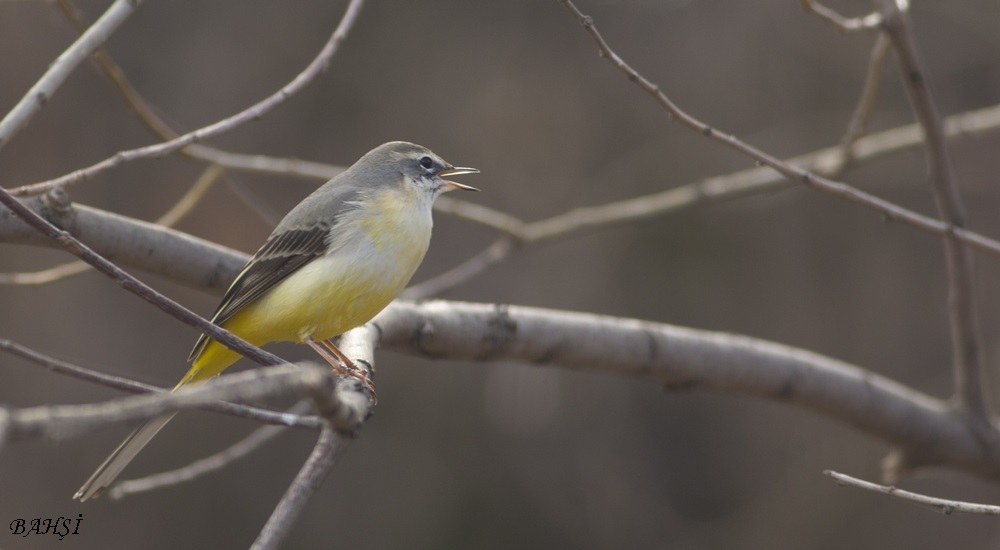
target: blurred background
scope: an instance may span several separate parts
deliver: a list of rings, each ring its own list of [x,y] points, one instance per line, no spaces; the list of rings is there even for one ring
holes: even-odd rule
[[[827,467],[876,481],[887,445],[822,416],[759,399],[697,391],[668,391],[646,382],[525,365],[431,362],[382,352],[377,356],[379,405],[371,421],[295,526],[286,548],[507,548],[836,549],[848,547],[980,548],[1000,545],[1000,526],[990,517],[946,516],[877,495],[839,487],[820,474]],[[210,143],[221,148],[347,165],[384,140],[404,139],[427,145],[452,163],[479,167],[483,174],[463,179],[484,192],[460,197],[529,220],[653,192],[752,166],[752,162],[670,121],[662,109],[599,57],[589,37],[557,1],[368,1],[355,28],[325,74],[281,108]],[[586,311],[750,335],[829,354],[943,398],[952,392],[940,240],[856,206],[801,187],[692,209],[528,248],[443,297]],[[790,1],[579,0],[614,49],[688,112],[779,157],[799,154],[838,143],[861,89],[873,35],[843,35]],[[74,440],[13,443],[0,454],[0,525],[17,518],[84,516],[79,535],[19,538],[0,532],[3,548],[243,548],[250,544],[311,448],[316,434],[292,430],[243,460],[198,481],[116,502],[73,503],[70,495],[129,430],[117,425]],[[341,18],[344,0],[146,2],[107,44],[134,84],[177,129],[191,130],[241,110],[283,86],[311,60]],[[98,275],[89,273],[41,287],[0,286],[0,336],[82,365],[169,387],[180,377],[196,334]],[[84,64],[0,156],[0,185],[8,187],[44,180],[153,141],[95,66]],[[992,0],[914,3],[917,36],[942,113],[951,114],[1000,103],[1000,4]],[[7,112],[76,34],[50,1],[0,1],[0,111]],[[146,220],[156,219],[185,192],[204,165],[172,157],[131,163],[69,190],[73,200]],[[125,478],[172,469],[227,447],[256,427],[252,422],[194,411],[180,416],[132,465]],[[973,229],[1000,236],[1000,133],[953,141],[956,169]],[[48,373],[11,356],[0,356],[0,404],[10,407],[103,401],[121,393]],[[272,229],[224,185],[217,185],[178,229],[251,253]],[[843,180],[919,212],[934,212],[922,154],[911,151],[857,166]],[[492,231],[438,214],[432,248],[414,283],[444,271],[493,242]],[[1000,358],[997,257],[979,257],[977,289],[992,395]],[[905,488],[950,498],[1000,503],[1000,485],[941,469],[906,480]],[[231,177],[278,212],[285,212],[321,182],[234,172]],[[878,131],[913,121],[892,57],[870,127]],[[0,244],[0,272],[33,271],[69,260],[63,252]],[[210,315],[220,297],[143,272],[141,278],[198,312]],[[312,358],[305,346],[271,346],[288,359]],[[830,2],[843,13],[861,15],[870,1]],[[79,6],[93,20],[110,2],[86,0]]]

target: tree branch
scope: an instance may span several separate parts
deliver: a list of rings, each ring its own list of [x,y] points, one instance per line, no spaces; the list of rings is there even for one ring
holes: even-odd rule
[[[121,398],[98,404],[43,406],[9,410],[5,435],[13,441],[42,437],[60,439],[79,436],[97,427],[113,423],[147,419],[178,410],[203,407],[217,401],[248,401],[285,396],[308,396],[330,409],[337,396],[334,390],[337,382],[328,369],[314,365],[300,366],[286,364],[255,369],[218,378],[204,384],[182,388],[175,392],[150,394]]]
[[[172,226],[185,217],[203,197],[220,176],[224,175],[224,170],[217,165],[211,165],[206,168],[195,182],[183,196],[165,213],[156,220],[154,224],[168,227]],[[89,271],[90,267],[84,262],[77,260],[39,271],[24,273],[0,273],[0,284],[40,285],[49,283]]]
[[[121,264],[165,276],[192,287],[223,291],[249,258],[246,254],[182,233],[80,204],[70,206],[64,194],[27,199],[23,202],[58,226],[83,239],[97,252]],[[599,229],[647,219],[712,201],[731,200],[792,185],[784,176],[768,167],[756,167],[702,180],[652,194],[574,210],[530,223],[492,209],[441,196],[435,205],[437,211],[491,227],[523,244],[568,237]],[[854,145],[854,161],[861,162],[915,148],[923,144],[919,126],[912,124],[861,137]],[[974,136],[1000,129],[1000,109],[999,105],[948,117],[944,122],[947,136]],[[0,206],[0,242],[53,246],[54,242],[45,238]],[[834,146],[789,159],[785,162],[820,173],[835,173],[842,163],[842,149]],[[1000,254],[1000,242],[966,230],[958,230],[955,237],[985,242],[985,251]],[[488,212],[486,221],[476,217]]]
[[[15,106],[0,121],[0,148],[6,145],[42,108],[77,66],[110,37],[113,32],[127,19],[142,2],[142,0],[116,0],[99,19],[51,64],[46,72],[29,90]]]
[[[896,487],[877,484],[827,469],[824,474],[833,479],[840,485],[858,488],[888,495],[911,502],[934,508],[947,516],[955,512],[989,515],[1000,515],[1000,506],[944,499],[924,495],[900,489]]]
[[[363,0],[351,0],[340,22],[327,42],[310,64],[291,81],[275,93],[246,109],[212,124],[165,142],[120,152],[93,165],[50,180],[13,189],[12,194],[16,196],[39,194],[54,188],[76,184],[105,171],[125,163],[140,159],[161,157],[179,150],[189,145],[218,135],[261,117],[287,100],[306,86],[326,68],[353,26],[363,4]],[[117,0],[125,3],[131,0]]]
[[[970,430],[963,416],[952,411],[948,404],[865,369],[808,351],[745,336],[698,330],[637,320],[526,307],[435,301],[417,304],[396,301],[373,321],[382,329],[381,346],[389,350],[437,359],[484,361],[509,360],[646,379],[670,387],[693,387],[749,395],[793,404],[840,421],[907,450],[911,466],[948,465],[1000,480],[1000,443],[992,439],[984,440]]]
[[[335,407],[318,406],[321,412],[330,424],[324,427],[312,452],[274,510],[252,546],[252,550],[268,550],[277,548],[287,535],[295,521],[304,509],[309,498],[318,490],[319,486],[347,449],[371,413],[372,403],[368,398],[359,380],[352,378],[342,378],[337,384],[350,384],[353,390],[339,394]],[[359,365],[364,366],[369,372],[369,376],[374,376],[374,349],[381,332],[375,326],[364,326],[348,332],[341,338],[340,349]]]
[[[0,187],[0,202],[18,217],[39,232],[51,239],[63,248],[89,264],[124,288],[182,322],[200,330],[228,348],[260,364],[273,366],[285,362],[280,358],[246,342],[228,331],[195,314],[181,305],[151,288],[103,257],[96,253],[66,231],[61,230],[26,206]]]
[[[344,168],[304,160],[235,153],[200,144],[194,143],[180,150],[181,154],[227,168],[266,173],[329,180]],[[147,100],[136,90],[107,50],[102,47],[94,52],[93,59],[118,90],[128,105],[146,127],[164,141],[175,139],[180,135],[158,116]],[[75,27],[82,32],[87,26],[83,15],[70,0],[58,0],[59,8]]]
[[[802,7],[830,23],[841,32],[870,31],[876,29],[882,20],[880,12],[874,12],[866,16],[862,17],[849,18],[841,15],[833,9],[829,8],[822,4],[817,0],[801,0]]]
[[[899,60],[905,88],[924,134],[932,188],[940,217],[951,227],[963,228],[966,224],[964,207],[958,189],[941,119],[931,93],[925,70],[919,57],[906,12],[901,11],[896,0],[880,0],[884,28],[893,44]],[[982,361],[978,322],[973,289],[974,268],[972,255],[965,245],[948,232],[943,235],[948,281],[949,322],[952,345],[957,404],[968,409],[976,417],[987,418],[989,413],[982,386]]]
[[[159,473],[140,478],[122,481],[114,485],[108,492],[111,500],[118,500],[132,495],[156,490],[195,480],[205,475],[222,469],[234,462],[248,455],[285,431],[285,426],[267,425],[256,429],[244,438],[223,450],[178,469]],[[308,413],[312,408],[308,402],[299,402],[284,414],[300,417]]]
[[[869,118],[875,105],[883,76],[884,63],[890,42],[884,33],[878,33],[870,55],[869,63],[864,84],[861,95],[849,121],[846,132],[841,141],[840,145],[842,152],[842,164],[835,173],[840,173],[848,167],[855,160],[854,153],[854,146],[858,139],[863,135]]]
[[[319,488],[323,481],[346,450],[350,439],[346,438],[327,425],[322,430],[315,447],[289,487],[251,547],[251,550],[270,550],[278,548],[290,531],[292,526],[305,507],[309,499]]]
[[[0,350],[11,354],[41,366],[52,372],[117,389],[135,393],[164,393],[169,390],[122,377],[110,375],[53,358],[9,340],[0,339]],[[299,416],[231,403],[220,402],[207,405],[201,408],[233,416],[279,426],[296,427],[312,429],[318,429],[320,425],[319,418],[310,416]]]
[[[963,228],[902,208],[890,202],[838,181],[831,180],[818,174],[785,162],[748,144],[732,135],[725,134],[686,113],[671,101],[658,86],[647,79],[626,63],[613,51],[595,27],[591,18],[582,14],[570,0],[559,0],[589,34],[598,47],[601,56],[607,59],[632,82],[656,100],[672,118],[695,131],[774,169],[790,180],[839,198],[861,205],[878,212],[891,221],[898,221],[943,237],[952,235],[959,240],[979,249],[994,254],[1000,254],[997,242],[991,239],[984,240]]]

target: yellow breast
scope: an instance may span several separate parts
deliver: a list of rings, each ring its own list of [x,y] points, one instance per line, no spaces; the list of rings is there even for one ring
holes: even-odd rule
[[[401,192],[385,192],[362,199],[356,209],[346,212],[332,232],[331,252],[307,264],[283,281],[255,303],[238,312],[225,326],[251,341],[266,342],[281,340],[301,341],[309,337],[316,339],[329,338],[366,323],[389,304],[405,287],[421,262],[428,248],[432,223],[429,203],[403,197]]]

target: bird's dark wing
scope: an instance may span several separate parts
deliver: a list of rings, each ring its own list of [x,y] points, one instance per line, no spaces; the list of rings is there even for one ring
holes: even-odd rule
[[[298,269],[327,250],[327,239],[331,226],[330,222],[320,221],[306,228],[287,230],[273,234],[257,252],[230,286],[212,319],[213,324],[221,325],[248,304],[256,300]],[[203,350],[210,340],[206,335],[202,333],[189,356],[189,361],[195,359]]]

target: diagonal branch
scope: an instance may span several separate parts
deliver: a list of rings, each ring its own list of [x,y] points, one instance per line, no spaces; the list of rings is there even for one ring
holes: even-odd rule
[[[350,441],[327,425],[322,430],[313,450],[280,501],[251,547],[251,550],[270,550],[279,548],[281,543],[288,535],[294,522],[304,509],[309,499],[319,488],[323,481],[346,450]]]
[[[37,231],[51,239],[61,247],[89,264],[124,288],[184,323],[193,326],[228,348],[262,365],[275,365],[285,363],[282,359],[246,342],[224,329],[195,314],[183,306],[158,292],[98,254],[67,232],[58,228],[50,222],[23,204],[4,189],[0,187],[0,202],[19,218]]]
[[[267,425],[256,429],[238,442],[217,453],[201,459],[179,469],[158,473],[140,478],[123,481],[116,484],[109,490],[109,497],[113,500],[119,500],[128,496],[148,492],[198,479],[207,474],[220,470],[251,453],[285,431],[283,426],[275,425]],[[307,402],[300,402],[285,413],[298,417],[309,412],[311,408]]]
[[[110,36],[133,12],[141,4],[142,0],[116,0],[100,18],[51,64],[45,73],[29,90],[15,106],[0,121],[0,148],[6,145],[41,109],[77,66],[81,63],[96,49],[107,40]]]
[[[13,189],[12,194],[16,196],[38,194],[54,188],[75,184],[122,164],[140,159],[161,157],[177,151],[194,143],[216,136],[259,118],[286,101],[306,86],[325,70],[353,26],[360,12],[364,0],[351,0],[340,22],[327,42],[310,64],[291,81],[276,92],[247,109],[199,129],[165,142],[120,152],[104,160],[90,166],[50,180]]]
[[[217,165],[209,165],[184,195],[165,213],[156,220],[155,224],[170,227],[174,225],[189,213],[204,196],[219,177],[223,175],[224,170]],[[23,273],[0,273],[0,284],[38,285],[52,282],[89,271],[90,267],[84,262],[77,260],[39,271]]]
[[[327,368],[311,364],[304,367],[287,364],[251,370],[218,378],[208,383],[180,389],[176,392],[149,394],[122,398],[99,404],[41,406],[7,410],[6,437],[10,440],[22,440],[42,437],[57,438],[76,437],[98,427],[112,423],[148,419],[178,410],[203,407],[217,401],[248,401],[285,396],[307,396],[327,405],[338,397],[334,390],[336,381]]]
[[[835,173],[839,173],[846,169],[854,160],[854,145],[863,134],[869,118],[875,105],[883,76],[884,63],[890,42],[884,33],[878,33],[870,55],[869,63],[861,96],[850,118],[846,132],[841,141],[840,146],[842,150],[842,164]]]
[[[943,237],[949,235],[978,249],[1000,255],[1000,250],[992,239],[985,239],[963,228],[900,207],[890,202],[838,181],[832,180],[798,166],[787,163],[731,135],[723,133],[683,111],[666,96],[657,85],[648,80],[621,59],[610,47],[595,27],[591,18],[582,14],[570,0],[559,0],[584,28],[598,46],[601,56],[607,59],[632,82],[652,97],[667,111],[670,116],[686,126],[755,160],[774,169],[788,179],[845,200],[864,206],[882,214],[888,221],[899,221]]]
[[[163,393],[169,390],[122,377],[106,374],[53,358],[14,342],[0,338],[0,350],[44,367],[52,372],[117,389],[135,393]],[[277,426],[298,427],[312,429],[317,429],[321,426],[319,419],[311,416],[300,416],[287,413],[282,413],[231,403],[220,402],[207,405],[202,408]]]
[[[205,145],[194,143],[178,151],[190,157],[228,168],[327,180],[339,173],[344,168],[297,159],[279,158],[262,155],[243,154],[226,151]],[[94,52],[93,59],[118,90],[128,105],[146,127],[163,141],[175,139],[180,135],[158,116],[153,108],[131,83],[106,49],[102,47]],[[58,0],[58,4],[62,12],[81,33],[87,26],[83,15],[70,0]]]

